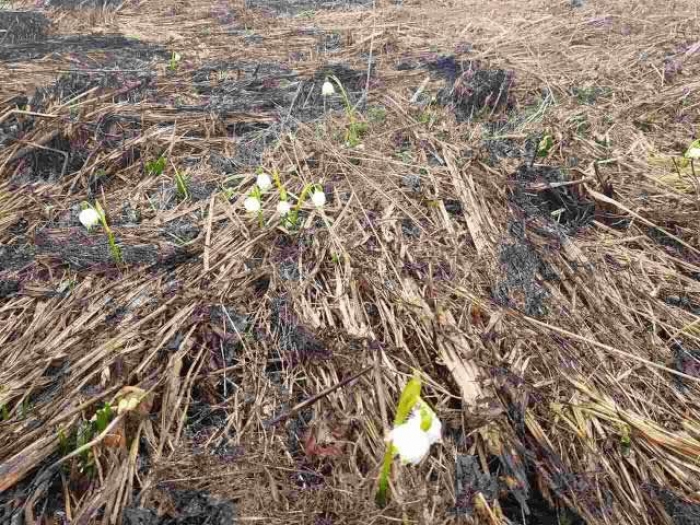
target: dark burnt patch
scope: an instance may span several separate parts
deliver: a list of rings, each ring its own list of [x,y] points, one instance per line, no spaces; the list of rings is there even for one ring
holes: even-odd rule
[[[540,256],[534,245],[523,238],[515,237],[514,242],[502,244],[499,259],[504,278],[495,285],[492,291],[493,299],[500,305],[517,309],[530,316],[538,317],[547,314],[546,301],[549,294],[542,281],[557,279],[557,275],[554,271]]]
[[[20,186],[37,182],[45,182],[54,183],[59,181],[65,176],[80,170],[83,166],[88,156],[88,150],[81,147],[79,138],[73,139],[58,132],[50,141],[43,145],[36,145],[28,147],[24,154],[18,158],[14,165],[15,169],[12,180],[13,184]]]
[[[116,262],[106,235],[100,234],[90,234],[73,229],[71,233],[59,232],[44,232],[36,236],[36,248],[38,254],[58,259],[63,263],[79,270],[106,270],[115,266]],[[116,238],[122,257],[122,263],[131,266],[167,266],[172,264],[186,261],[191,255],[184,249],[167,243],[137,244],[132,244],[121,241],[117,233]]]
[[[193,74],[194,89],[202,96],[203,104],[179,106],[177,110],[213,113],[223,120],[229,134],[236,139],[236,151],[232,158],[217,157],[214,161],[229,173],[239,169],[260,165],[264,151],[275,143],[285,128],[293,129],[299,121],[306,122],[322,117],[325,111],[343,110],[343,103],[340,96],[325,98],[321,95],[321,87],[327,76],[334,75],[341,81],[352,103],[357,103],[361,98],[366,80],[366,73],[352,69],[342,64],[330,64],[318,70],[312,78],[304,78],[294,71],[280,64],[259,62],[218,62],[201,68]],[[250,119],[244,122],[231,118],[243,114],[250,115]]]
[[[37,42],[45,39],[50,25],[48,18],[42,13],[31,11],[20,11],[0,10],[0,45],[4,46],[30,42]]]
[[[8,298],[18,293],[20,289],[20,282],[17,280],[10,280],[0,279],[0,299]]]
[[[169,490],[161,492],[160,497],[162,504],[159,508],[147,508],[132,506],[125,508],[123,514],[123,525],[230,525],[235,523],[235,508],[232,502],[216,498],[206,491],[190,490]]]
[[[0,271],[12,271],[19,270],[30,264],[34,261],[36,255],[36,251],[33,246],[25,244],[20,244],[18,245],[0,245]]]
[[[581,194],[578,185],[567,185],[568,179],[559,167],[524,163],[512,175],[513,187],[510,200],[522,211],[527,219],[544,220],[544,227],[572,234],[580,228],[585,226],[593,219],[596,205]]]
[[[265,11],[278,16],[293,16],[308,12],[319,10],[343,10],[373,7],[372,0],[247,0],[247,8]]]
[[[454,81],[449,81],[447,86],[438,93],[438,101],[453,110],[458,122],[472,121],[486,113],[493,114],[502,109],[506,109],[512,105],[510,91],[514,76],[512,72],[499,69],[481,69],[473,62],[469,68],[457,76]]]
[[[689,376],[700,378],[700,348],[693,347],[680,341],[674,341],[671,346],[673,358],[673,367],[678,371]],[[688,387],[685,378],[678,376],[674,376],[677,388],[682,391],[686,391]]]
[[[671,518],[673,525],[700,525],[700,502],[687,500],[667,488],[648,484],[643,487],[644,491],[654,499],[661,503],[664,511]]]
[[[109,35],[84,35],[54,36],[42,40],[30,42],[21,42],[0,47],[0,61],[8,61],[17,62],[42,58],[55,55],[73,54],[78,63],[82,63],[84,67],[94,69],[115,68],[134,69],[141,69],[144,63],[158,57],[164,60],[168,59],[170,55],[164,48],[119,34]],[[141,67],[134,68],[139,63]]]
[[[311,330],[303,325],[294,311],[292,302],[287,297],[276,297],[271,302],[271,326],[283,359],[290,367],[306,362],[330,357],[330,351],[315,335]]]
[[[102,10],[107,9],[114,9],[123,4],[125,0],[40,0],[40,6],[46,9],[68,10],[91,9],[98,9]]]

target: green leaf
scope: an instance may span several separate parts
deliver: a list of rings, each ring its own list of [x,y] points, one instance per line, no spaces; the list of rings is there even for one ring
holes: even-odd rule
[[[99,433],[103,432],[107,427],[111,419],[112,415],[111,407],[109,403],[106,403],[103,409],[97,411],[96,418],[96,428]]]
[[[164,171],[166,163],[166,160],[164,156],[160,156],[159,158],[153,161],[146,162],[146,170],[148,175],[153,175],[157,176],[161,175]]]
[[[403,390],[398,403],[394,423],[395,427],[405,422],[408,418],[412,410],[420,398],[421,388],[421,382],[418,376],[414,375]]]
[[[179,200],[184,200],[188,198],[189,194],[189,182],[188,177],[184,174],[176,170],[175,175],[176,195]]]
[[[430,407],[421,399],[419,399],[420,406],[420,410],[421,424],[420,426],[423,431],[428,431],[432,425],[433,417],[435,417],[434,413]]]

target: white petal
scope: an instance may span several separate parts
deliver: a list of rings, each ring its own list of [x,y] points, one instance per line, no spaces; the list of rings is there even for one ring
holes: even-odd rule
[[[244,206],[247,211],[251,213],[255,213],[261,210],[261,205],[260,200],[254,197],[249,197],[244,200]]]
[[[291,204],[287,201],[280,201],[277,206],[277,210],[278,212],[281,216],[285,216],[290,213],[291,209]]]
[[[430,428],[426,431],[429,441],[431,445],[437,443],[441,441],[442,433],[442,426],[441,422],[437,417],[433,417]]]
[[[272,180],[270,176],[266,173],[262,173],[257,176],[256,183],[260,190],[265,191],[272,186]]]
[[[326,197],[324,192],[323,191],[319,191],[317,190],[311,195],[311,199],[314,205],[319,208],[323,207],[326,203]]]
[[[79,215],[79,220],[83,226],[89,230],[94,226],[98,224],[100,220],[100,216],[96,210],[92,208],[88,208],[81,211]]]
[[[335,94],[335,90],[333,84],[329,81],[325,81],[322,86],[322,96],[326,97]]]
[[[688,150],[686,154],[687,157],[693,159],[700,159],[700,147],[693,147]]]
[[[416,465],[429,453],[430,443],[427,433],[421,430],[419,420],[409,419],[407,422],[394,428],[390,433],[388,437],[393,446],[397,449],[399,457],[403,463]]]

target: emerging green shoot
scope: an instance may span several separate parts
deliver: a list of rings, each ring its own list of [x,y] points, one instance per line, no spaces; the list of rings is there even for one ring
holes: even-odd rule
[[[334,75],[328,77],[337,85],[342,97],[345,108],[345,112],[350,122],[345,135],[345,141],[348,146],[354,147],[360,144],[362,138],[367,130],[367,124],[356,119],[355,110],[351,103],[347,93],[339,79]]]
[[[170,59],[168,68],[172,71],[176,71],[181,60],[181,56],[178,52],[173,51]]]
[[[149,176],[160,176],[164,171],[166,164],[166,160],[165,156],[161,156],[157,159],[146,163],[146,171]]]
[[[183,173],[177,170],[175,172],[175,176],[176,195],[179,200],[184,200],[188,198],[189,194],[189,178]]]

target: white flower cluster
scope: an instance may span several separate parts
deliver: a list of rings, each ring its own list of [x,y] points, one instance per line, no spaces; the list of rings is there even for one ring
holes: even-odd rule
[[[273,186],[273,181],[269,174],[263,172],[258,174],[256,181],[256,187],[244,201],[244,208],[250,213],[258,213],[262,210],[261,195]],[[277,205],[277,212],[283,217],[291,213],[292,209],[292,204],[287,200],[286,193],[283,189],[280,192],[281,199]],[[309,197],[316,208],[323,208],[326,203],[326,195],[321,189],[314,189]]]
[[[431,445],[441,441],[442,424],[430,407],[420,399],[416,406],[406,422],[395,427],[389,434],[387,438],[403,463],[416,465],[424,459],[429,452]]]

